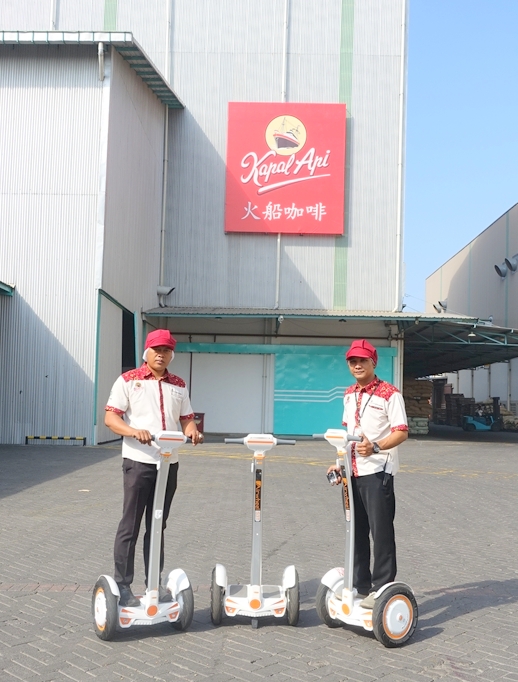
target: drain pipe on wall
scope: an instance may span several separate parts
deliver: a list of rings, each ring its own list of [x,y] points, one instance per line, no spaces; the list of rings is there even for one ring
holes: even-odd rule
[[[285,0],[284,23],[283,57],[282,74],[282,83],[281,102],[287,102],[287,79],[288,57],[288,34],[289,12],[289,0]],[[276,276],[275,309],[278,309],[280,304],[280,286],[281,264],[281,248],[282,240],[281,233],[277,234]]]
[[[57,12],[58,14],[58,0],[51,0],[51,17],[50,23],[51,25],[49,30],[54,31],[58,29]]]
[[[401,63],[399,93],[399,139],[397,183],[398,201],[396,227],[396,286],[395,305],[392,312],[400,312],[402,303],[401,284],[402,228],[403,198],[404,143],[404,130],[406,117],[405,110],[406,103],[405,101],[406,63],[406,45],[407,23],[407,1],[404,0],[401,23]]]
[[[161,227],[160,242],[160,262],[159,285],[164,286],[165,239],[166,212],[167,206],[168,159],[168,144],[169,110],[166,104],[165,105],[164,130],[163,172],[162,201]],[[171,44],[171,24],[172,0],[165,0],[166,4],[166,41],[165,52],[164,75],[165,79],[169,84],[170,80]]]
[[[165,242],[166,206],[167,208],[167,191],[168,169],[168,132],[169,110],[166,104],[165,106],[164,127],[164,140],[163,163],[163,175],[162,198],[161,232],[160,239],[160,264],[159,285],[163,287],[164,281]]]

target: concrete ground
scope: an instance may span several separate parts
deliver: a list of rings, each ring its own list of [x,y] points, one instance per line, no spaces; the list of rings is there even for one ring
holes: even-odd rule
[[[208,583],[216,561],[225,564],[231,582],[249,582],[251,490],[250,457],[245,447],[213,442],[181,450],[180,482],[166,533],[166,568],[183,567],[195,589],[195,614],[191,629],[181,634],[166,624],[122,632],[111,642],[101,642],[93,632],[90,613],[91,589],[99,574],[112,572],[112,545],[121,507],[121,446],[90,447],[50,444],[0,447],[0,679],[30,681],[208,680],[212,682],[276,680],[353,681],[518,680],[518,545],[516,538],[518,467],[517,434],[468,434],[446,427],[427,437],[412,438],[401,447],[402,469],[396,480],[399,578],[413,586],[419,606],[419,626],[411,642],[399,649],[385,649],[371,634],[349,628],[329,629],[319,621],[313,604],[321,576],[331,567],[343,565],[343,520],[339,490],[326,484],[325,471],[335,452],[326,443],[301,440],[293,447],[279,447],[266,457],[264,502],[264,582],[279,583],[284,567],[294,562],[301,579],[301,617],[296,628],[270,618],[253,630],[248,619],[225,619],[218,629],[210,624]],[[142,585],[142,561],[139,555],[137,587]]]

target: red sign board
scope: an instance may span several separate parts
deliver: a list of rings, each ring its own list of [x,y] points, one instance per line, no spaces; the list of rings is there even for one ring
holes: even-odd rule
[[[252,103],[229,103],[225,217],[225,233],[236,232],[336,235],[343,234],[344,223],[346,117],[346,106],[341,104]]]

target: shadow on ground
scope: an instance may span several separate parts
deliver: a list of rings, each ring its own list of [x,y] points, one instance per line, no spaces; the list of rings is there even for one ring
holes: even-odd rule
[[[16,494],[26,489],[56,478],[65,476],[75,471],[98,463],[114,456],[120,456],[120,447],[112,447],[69,445],[50,445],[0,445],[0,499]]]

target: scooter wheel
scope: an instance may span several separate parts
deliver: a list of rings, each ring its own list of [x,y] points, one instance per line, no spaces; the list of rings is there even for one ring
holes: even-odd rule
[[[400,647],[411,638],[417,626],[418,614],[417,602],[410,588],[402,583],[391,585],[375,600],[372,621],[375,638],[386,647],[391,648]]]
[[[321,621],[331,628],[337,628],[343,624],[337,619],[332,618],[329,613],[328,604],[329,599],[332,594],[331,590],[324,584],[320,582],[316,595],[316,611]]]
[[[190,584],[187,588],[178,593],[177,600],[180,606],[180,613],[179,617],[175,622],[171,623],[172,627],[180,631],[186,630],[192,623],[194,611],[194,600],[192,588]]]
[[[293,626],[297,625],[299,618],[300,596],[298,571],[295,570],[295,584],[293,587],[286,589],[286,595],[287,603],[286,612],[288,625]]]
[[[212,572],[211,591],[211,601],[210,614],[212,623],[216,626],[221,624],[223,615],[223,606],[224,590],[216,581],[216,568],[214,568]]]
[[[92,612],[95,634],[102,640],[108,641],[112,639],[116,631],[118,620],[118,599],[112,592],[109,584],[105,577],[100,577],[94,587],[92,598]]]
[[[476,426],[472,423],[468,423],[466,424],[466,428],[465,430],[469,432],[472,432],[476,430]]]

